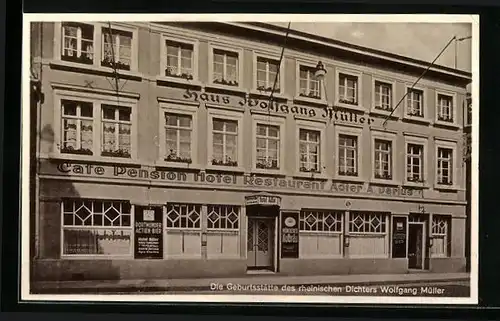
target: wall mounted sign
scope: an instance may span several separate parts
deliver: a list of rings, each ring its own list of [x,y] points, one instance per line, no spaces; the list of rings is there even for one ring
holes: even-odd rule
[[[299,228],[298,224],[299,218],[297,212],[283,212],[281,215],[281,258],[299,258]]]
[[[134,251],[134,255],[136,259],[163,259],[163,231],[162,216],[163,214],[162,207],[153,207],[135,206],[135,229],[134,238],[135,242]]]
[[[392,236],[392,258],[407,258],[407,245],[406,247],[407,239],[407,217],[393,217]]]
[[[252,196],[247,196],[245,199],[245,204],[248,206],[255,205],[272,206],[272,205],[276,206],[280,206],[280,204],[281,198],[277,196],[271,195],[250,195]]]

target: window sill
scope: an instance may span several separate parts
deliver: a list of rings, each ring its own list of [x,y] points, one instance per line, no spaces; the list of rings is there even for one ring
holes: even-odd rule
[[[251,95],[269,99],[271,93],[269,92],[264,91],[260,91],[256,89],[252,89],[249,93]],[[291,98],[286,96],[283,93],[279,92],[274,92],[273,95],[273,99],[275,98],[277,99],[284,100],[288,100]]]
[[[167,76],[162,76],[160,75],[156,77],[157,82],[171,83],[180,85],[188,87],[202,87],[202,83],[195,79],[191,80],[190,80],[182,78]]]
[[[205,85],[205,88],[210,89],[220,90],[225,91],[237,93],[242,94],[247,94],[247,90],[244,90],[246,89],[240,87],[240,85],[236,86],[225,85],[219,84],[210,83]]]
[[[424,117],[413,116],[405,115],[403,119],[408,122],[413,122],[423,124],[427,124],[428,126],[431,122],[431,120]]]
[[[372,178],[370,181],[371,184],[386,185],[399,186],[400,184],[400,183],[393,179],[386,179],[388,180],[382,179]]]
[[[109,67],[99,66],[94,63],[93,65],[88,64],[72,62],[61,60],[50,61],[51,68],[58,67],[64,69],[77,69],[91,73],[98,73],[107,75],[114,76],[114,69]],[[142,74],[136,71],[132,70],[128,71],[129,70],[123,70],[117,69],[117,74],[122,77],[132,79],[142,80],[143,76]]]
[[[234,166],[214,165],[207,165],[206,170],[215,171],[227,172],[238,173],[244,173],[246,169],[240,166]]]
[[[434,126],[441,127],[445,127],[454,129],[458,129],[461,127],[456,123],[454,122],[452,123],[444,121],[436,120],[434,122]]]
[[[96,254],[79,254],[81,255],[74,254],[76,255],[68,254],[63,254],[60,256],[61,260],[90,260],[88,259],[95,260],[134,260],[134,256],[130,254],[120,255],[108,255],[110,254],[105,255],[101,254],[102,255]],[[90,226],[84,226],[90,228],[88,229],[92,229],[92,227]],[[110,227],[111,230],[114,227]]]
[[[430,188],[428,184],[421,182],[423,183],[417,183],[413,182],[405,181],[403,185],[405,187],[415,188],[422,189],[426,189]]]
[[[347,181],[361,183],[365,183],[363,182],[367,181],[359,176],[350,176],[338,175],[338,174],[333,177],[333,180],[338,181]]]
[[[319,105],[327,105],[327,101],[325,99],[321,98],[322,99],[316,98],[307,97],[301,96],[296,96],[292,99],[295,101],[309,103]]]
[[[373,107],[370,111],[370,114],[384,116],[389,116],[395,118],[399,118],[399,115],[396,114],[396,111],[393,112],[391,116],[391,111],[387,111],[374,108]]]
[[[138,165],[138,161],[132,158],[110,157],[106,157],[95,155],[84,155],[60,153],[55,152],[44,155],[40,155],[40,159],[41,158],[60,160],[66,160],[84,162],[95,162],[107,164],[123,164]]]
[[[283,170],[279,169],[278,170],[274,169],[267,169],[253,168],[251,171],[252,174],[270,175],[281,176],[286,176]]]
[[[328,180],[329,178],[325,173],[321,172],[303,172],[297,171],[293,176],[297,178],[312,179]]]
[[[459,189],[459,187],[455,185],[450,185],[434,184],[434,188],[435,190],[450,191],[458,191]]]
[[[336,101],[335,103],[335,107],[337,107],[345,109],[358,111],[362,112],[366,112],[366,109],[360,106],[359,103],[351,105],[352,104],[343,103]]]
[[[171,162],[163,160],[158,160],[155,165],[158,167],[162,167],[178,169],[184,169],[201,170],[201,166],[199,164],[191,163],[175,162]]]

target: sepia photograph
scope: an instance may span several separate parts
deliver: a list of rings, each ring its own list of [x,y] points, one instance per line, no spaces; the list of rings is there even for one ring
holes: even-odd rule
[[[21,269],[20,274],[21,300],[36,301],[214,302],[426,304],[478,304],[478,214],[479,17],[471,15],[168,15],[28,14],[24,16],[23,44]]]

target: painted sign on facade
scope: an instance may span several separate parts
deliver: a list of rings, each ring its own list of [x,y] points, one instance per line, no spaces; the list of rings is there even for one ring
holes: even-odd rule
[[[134,255],[136,259],[163,259],[163,235],[162,212],[162,207],[153,207],[135,206],[135,246]]]

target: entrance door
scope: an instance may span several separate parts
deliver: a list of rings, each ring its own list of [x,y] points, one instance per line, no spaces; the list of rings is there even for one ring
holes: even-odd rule
[[[274,244],[274,219],[250,218],[248,219],[247,242],[247,265],[249,269],[273,269]]]
[[[408,267],[415,269],[424,269],[424,239],[423,230],[424,224],[415,224],[409,223],[409,232],[408,255]]]

